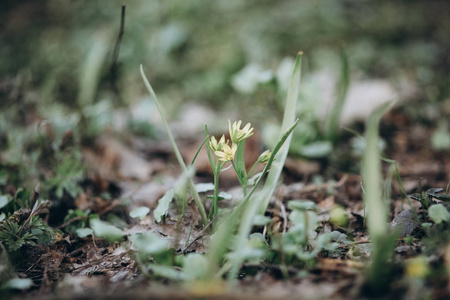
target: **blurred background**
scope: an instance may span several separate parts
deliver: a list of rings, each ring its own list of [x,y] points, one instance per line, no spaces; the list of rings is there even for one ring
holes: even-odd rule
[[[292,153],[300,157],[329,161],[331,156],[349,152],[337,150],[335,143],[355,136],[340,130],[332,139],[325,129],[340,91],[344,90],[345,106],[337,115],[340,125],[352,127],[360,132],[364,122],[371,110],[384,101],[398,100],[397,106],[389,124],[384,134],[390,136],[392,129],[403,125],[420,124],[428,129],[416,139],[418,143],[430,144],[440,152],[450,149],[450,109],[449,88],[450,52],[450,1],[343,1],[327,0],[305,1],[234,0],[224,1],[59,1],[55,0],[29,1],[2,0],[0,4],[0,135],[3,164],[9,166],[29,160],[26,170],[27,174],[33,173],[29,166],[49,153],[55,153],[69,144],[89,145],[99,135],[106,132],[124,132],[151,139],[161,138],[160,120],[145,90],[139,71],[141,63],[173,125],[176,135],[196,135],[202,140],[203,123],[208,123],[213,132],[226,130],[228,119],[242,119],[244,123],[252,121],[260,131],[265,144],[270,145],[271,137],[282,116],[284,99],[293,61],[298,51],[304,51],[301,95],[297,113],[301,120],[293,139]],[[118,44],[122,4],[126,4],[124,33]],[[334,166],[341,171],[352,170],[350,163],[338,163]],[[361,141],[353,140],[349,147],[357,154]],[[2,168],[4,182],[12,177]],[[118,55],[113,53],[120,44]]]

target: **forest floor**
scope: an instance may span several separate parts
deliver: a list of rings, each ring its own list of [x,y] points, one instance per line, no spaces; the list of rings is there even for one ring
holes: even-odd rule
[[[149,274],[145,275],[127,241],[110,243],[95,237],[81,237],[63,232],[57,241],[48,245],[23,246],[20,250],[20,259],[16,260],[16,271],[20,278],[32,278],[33,284],[29,290],[8,295],[16,299],[120,299],[124,298],[179,299],[203,298],[209,299],[344,299],[369,298],[370,294],[365,289],[366,266],[371,250],[364,219],[364,210],[360,175],[349,173],[334,173],[320,161],[307,161],[289,156],[282,175],[283,181],[275,192],[266,214],[271,223],[265,227],[255,227],[254,232],[286,232],[292,224],[288,217],[290,213],[287,202],[294,199],[310,200],[317,204],[320,232],[340,231],[352,242],[342,242],[335,253],[320,252],[312,263],[301,268],[268,263],[245,263],[240,271],[239,280],[230,287],[223,281],[174,281]],[[199,226],[199,215],[193,200],[186,208],[185,217],[180,220],[172,206],[164,222],[157,223],[151,213],[141,220],[128,216],[134,207],[146,206],[153,212],[158,200],[176,179],[179,173],[169,144],[149,142],[138,138],[120,138],[104,135],[97,139],[94,147],[83,149],[83,161],[89,168],[88,175],[82,180],[83,191],[78,198],[50,210],[50,214],[44,217],[54,229],[62,230],[86,218],[82,216],[64,220],[69,209],[89,210],[101,216],[113,215],[121,221],[126,236],[142,232],[152,232],[168,240],[176,256],[191,253],[205,254],[211,232]],[[412,124],[399,108],[383,119],[381,130],[388,145],[385,152],[386,157],[397,161],[402,184],[408,194],[447,186],[450,172],[450,157],[448,153],[433,151],[426,141],[431,130],[421,125]],[[416,227],[396,241],[395,253],[390,262],[397,266],[391,275],[388,289],[382,298],[404,298],[429,297],[433,299],[444,299],[450,296],[449,278],[441,267],[450,271],[450,244],[441,244],[430,253],[429,244],[422,239],[425,235],[422,228]],[[418,208],[419,202],[402,197],[398,182],[394,180],[390,214],[390,221],[413,203]],[[435,275],[426,277],[408,275],[408,259],[424,254]],[[212,176],[205,159],[206,155],[200,154],[196,164],[197,170],[195,182],[212,182]],[[183,156],[188,159],[202,141],[187,137],[178,141]],[[330,213],[336,205],[343,207],[348,218],[346,226],[336,226],[330,222]],[[225,174],[221,180],[221,187],[231,194],[236,193],[238,184],[235,176]],[[250,155],[257,156],[260,143],[256,137],[256,141],[248,145]],[[312,181],[319,176],[329,179],[320,183]],[[107,199],[99,196],[106,191],[112,196]],[[346,152],[349,145],[344,143],[339,151]],[[234,205],[223,200],[222,207]],[[385,175],[389,166],[387,162],[383,167]],[[122,199],[133,199],[127,205]]]

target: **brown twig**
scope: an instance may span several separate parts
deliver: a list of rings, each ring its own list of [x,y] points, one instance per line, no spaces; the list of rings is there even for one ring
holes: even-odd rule
[[[78,221],[86,219],[90,216],[86,215],[87,216],[81,216],[75,217],[60,225],[54,228],[57,229],[61,229],[67,226],[76,221]]]
[[[110,69],[112,73],[115,66],[116,66],[120,48],[120,46],[123,34],[124,34],[125,18],[126,5],[122,5],[121,16],[120,28],[119,33],[117,37],[113,53]]]
[[[197,241],[202,237],[204,233],[215,221],[218,217],[217,215],[216,217],[209,222],[198,236],[183,250],[183,254],[185,254],[187,250],[188,249]]]
[[[19,236],[21,236],[24,229],[27,224],[29,223],[33,216],[40,215],[38,214],[48,213],[48,206],[50,202],[49,200],[46,200],[40,203],[38,202],[35,202],[34,206],[31,211],[28,217],[23,224],[20,229],[18,233]]]

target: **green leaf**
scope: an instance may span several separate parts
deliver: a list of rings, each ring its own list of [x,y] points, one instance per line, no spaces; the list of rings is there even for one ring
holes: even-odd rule
[[[133,245],[140,252],[144,254],[151,254],[149,255],[161,253],[168,250],[168,244],[167,240],[163,239],[155,234],[147,232],[149,233],[141,233],[133,235],[129,238]]]
[[[198,193],[204,193],[209,191],[213,191],[214,189],[214,184],[212,183],[199,183],[195,185],[195,188]]]
[[[387,111],[392,108],[394,102],[388,102],[378,107],[372,114],[371,114],[367,123],[365,136],[366,142],[366,146],[363,157],[361,167],[361,171],[363,182],[363,186],[365,191],[364,196],[364,202],[369,213],[368,216],[368,226],[370,234],[374,237],[376,236],[381,237],[385,236],[388,230],[387,226],[388,208],[386,204],[384,203],[382,193],[382,179],[380,153],[378,146],[379,135],[378,130],[380,120]]]
[[[364,204],[368,212],[367,223],[369,231],[373,244],[373,250],[371,256],[372,263],[369,268],[367,276],[370,288],[374,290],[385,289],[390,282],[388,281],[390,269],[387,262],[393,253],[395,244],[396,233],[390,233],[387,222],[389,205],[383,198],[382,180],[382,173],[380,155],[380,150],[378,146],[379,136],[379,124],[382,117],[393,106],[394,102],[387,102],[376,109],[370,116],[367,123],[365,132],[366,144],[361,164],[361,172],[364,191]]]
[[[319,158],[327,156],[332,152],[333,148],[332,143],[329,141],[320,141],[308,144],[301,147],[300,152],[301,155],[308,158]]]
[[[77,101],[78,107],[86,107],[94,102],[94,100],[102,74],[103,67],[107,57],[110,43],[110,34],[106,35],[97,35],[87,57],[84,61],[79,78],[79,84]]]
[[[433,149],[436,150],[446,150],[450,149],[450,134],[444,123],[443,122],[433,134],[432,133],[431,140],[431,144]]]
[[[158,205],[156,209],[155,209],[153,213],[154,217],[157,222],[161,222],[161,218],[166,215],[170,204],[173,199],[175,193],[174,189],[171,189],[166,192],[164,196],[158,200]]]
[[[182,280],[185,278],[184,277],[183,273],[177,270],[170,266],[154,264],[150,264],[149,266],[148,264],[148,269],[152,271],[154,275],[174,280]]]
[[[204,279],[206,276],[207,269],[208,267],[208,263],[207,259],[203,255],[196,253],[190,253],[185,257],[184,262],[183,269],[185,276],[186,280],[195,280]]]
[[[243,141],[238,144],[235,161],[236,173],[241,184],[242,185],[246,184],[247,182],[247,176],[244,159],[244,149],[245,141]]]
[[[348,59],[343,47],[341,49],[341,66],[340,79],[336,89],[337,91],[337,97],[332,108],[328,117],[327,127],[326,134],[327,139],[334,142],[336,140],[339,127],[339,123],[341,115],[345,102],[349,85],[349,68]]]
[[[293,210],[311,210],[315,209],[316,204],[314,202],[307,200],[292,200],[288,202],[288,207]]]
[[[281,129],[281,132],[286,132],[295,121],[296,104],[299,96],[301,73],[302,52],[299,52],[295,62],[290,80],[285,107]],[[281,145],[285,145],[280,149],[273,149],[274,154],[279,151],[275,156],[276,163],[274,163],[263,188],[267,191],[266,196],[259,209],[259,214],[264,214],[270,201],[271,196],[276,187],[282,171],[289,149],[291,138],[290,134],[285,137]],[[280,141],[276,144],[280,146]]]
[[[315,212],[309,211],[304,212],[296,210],[293,210],[289,216],[289,220],[291,220],[294,225],[306,225],[307,227],[308,233],[311,233],[317,228],[318,222],[317,214]]]
[[[142,206],[144,207],[139,207],[135,209],[130,212],[130,216],[133,218],[139,218],[140,220],[144,219],[147,214],[148,214],[150,210],[148,207]]]
[[[253,225],[256,226],[264,226],[270,223],[271,219],[262,215],[255,215],[253,221]]]
[[[27,289],[31,287],[33,283],[31,279],[27,278],[15,278],[8,280],[2,287],[2,288],[7,289],[18,289],[23,290]]]
[[[107,222],[102,221],[98,219],[94,219],[90,221],[91,225],[91,227],[93,230],[96,236],[104,238],[108,241],[112,242],[116,241],[121,240],[124,234],[123,231]]]
[[[441,204],[437,204],[431,206],[428,211],[429,217],[437,224],[439,224],[443,222],[443,221],[448,222],[450,219],[450,214],[445,206]]]
[[[252,186],[255,185],[255,184],[263,174],[263,172],[260,172],[256,174],[249,179],[248,180],[247,184],[248,186]]]
[[[76,230],[76,234],[81,238],[87,237],[88,236],[92,234],[93,232],[94,231],[90,228],[80,228]]]
[[[218,196],[219,200],[230,200],[234,197],[232,195],[226,192],[223,191],[219,193]]]
[[[0,209],[4,207],[9,203],[8,196],[6,195],[1,195],[0,198]]]

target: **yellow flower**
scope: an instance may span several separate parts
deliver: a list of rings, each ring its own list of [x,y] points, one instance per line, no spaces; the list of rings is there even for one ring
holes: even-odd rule
[[[272,154],[272,152],[268,150],[267,150],[263,152],[259,157],[257,161],[260,163],[266,163],[268,162],[270,157]]]
[[[223,134],[219,141],[218,143],[216,139],[213,135],[211,138],[210,143],[210,147],[214,152],[217,151],[221,151],[224,143],[225,143],[225,137]]]
[[[424,278],[428,275],[430,270],[426,258],[422,256],[418,256],[418,257],[413,258],[406,261],[406,265],[405,272],[406,270],[406,275],[411,278]]]
[[[242,122],[241,120],[237,122],[235,121],[232,126],[230,119],[229,121],[229,130],[230,136],[232,143],[237,144],[242,141],[253,135],[253,128],[251,128],[251,123],[247,123],[242,130],[240,127]]]
[[[232,148],[231,146],[231,149],[229,145],[224,143],[222,146],[222,151],[215,151],[216,156],[220,159],[219,160],[224,162],[233,160],[235,156],[235,154],[237,150],[237,144],[233,144]]]

